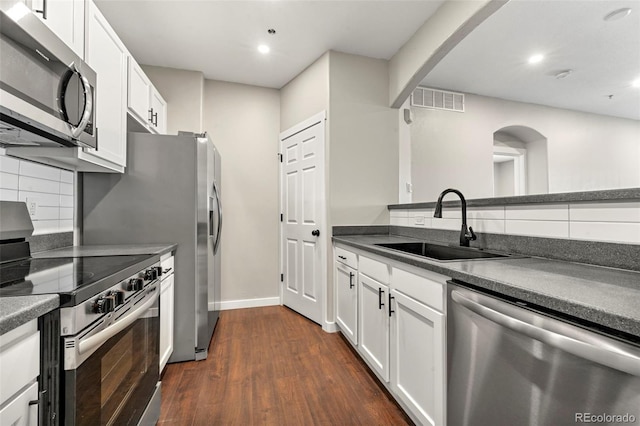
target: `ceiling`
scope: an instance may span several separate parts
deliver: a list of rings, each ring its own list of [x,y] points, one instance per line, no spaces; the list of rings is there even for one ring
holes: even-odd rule
[[[546,0],[512,0],[484,22],[451,51],[427,76],[420,85],[556,107],[640,120],[640,87],[632,87],[632,82],[640,79],[640,0],[621,1],[613,0],[550,1]],[[603,19],[609,12],[626,7],[632,8],[631,14],[622,19],[607,21]],[[545,54],[545,60],[533,65],[528,63],[528,58],[535,53]],[[564,70],[573,70],[566,78],[556,78],[556,74]]]
[[[275,88],[283,86],[329,49],[376,58],[390,59],[397,51],[445,0],[411,1],[395,0],[321,1],[289,0],[235,1],[191,0],[158,1],[130,0],[96,0],[98,6],[138,62],[143,64],[199,71],[204,73],[205,78]],[[257,51],[258,44],[269,44],[271,53],[264,55]],[[276,35],[267,34],[269,28],[276,29]]]

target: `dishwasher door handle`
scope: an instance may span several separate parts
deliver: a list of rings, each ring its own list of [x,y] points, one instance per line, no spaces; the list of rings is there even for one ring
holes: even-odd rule
[[[457,290],[451,290],[451,297],[453,301],[474,313],[504,327],[584,359],[621,371],[640,377],[640,351],[633,353],[631,348],[627,349],[622,344],[590,332],[583,331],[572,325],[566,324],[567,334],[562,334],[536,326],[523,319],[517,318],[512,314],[506,314],[500,311],[499,301],[495,301],[491,298],[484,296],[482,304],[470,299]],[[581,340],[581,335],[586,336],[588,332],[590,341]],[[553,319],[549,321],[558,321]]]

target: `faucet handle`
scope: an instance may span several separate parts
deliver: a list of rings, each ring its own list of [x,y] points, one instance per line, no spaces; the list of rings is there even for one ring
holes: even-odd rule
[[[471,226],[470,225],[468,229],[469,231],[469,235],[466,237],[471,240],[476,240],[477,238],[477,237],[473,230]]]

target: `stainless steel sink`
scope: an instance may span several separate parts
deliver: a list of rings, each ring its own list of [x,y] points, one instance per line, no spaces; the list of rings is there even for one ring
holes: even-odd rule
[[[374,244],[377,246],[383,247],[436,260],[445,261],[480,259],[501,258],[512,257],[508,254],[503,254],[486,251],[482,249],[458,246],[451,246],[422,242],[408,242],[406,243],[386,243]]]

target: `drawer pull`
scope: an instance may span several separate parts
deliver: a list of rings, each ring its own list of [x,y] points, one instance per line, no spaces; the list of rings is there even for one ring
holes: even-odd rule
[[[350,272],[349,275],[349,285],[350,289],[354,287],[353,278],[355,274],[352,272]]]
[[[348,259],[344,256],[338,255],[338,258],[345,260]]]

